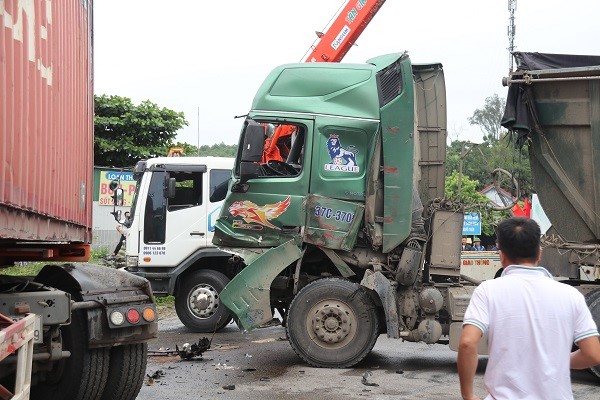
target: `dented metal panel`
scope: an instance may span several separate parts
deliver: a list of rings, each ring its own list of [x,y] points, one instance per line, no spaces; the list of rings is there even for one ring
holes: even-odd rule
[[[361,204],[325,197],[316,195],[308,194],[305,201],[306,219],[303,241],[332,249],[352,250],[356,241],[357,234],[361,224],[364,213],[364,206]]]
[[[0,3],[0,239],[36,241],[71,241],[87,243],[91,241],[91,188],[93,165],[93,106],[91,30],[92,20],[92,5],[90,1],[72,0],[23,1],[5,0]]]
[[[275,277],[285,268],[301,257],[301,249],[291,240],[267,251],[257,258],[240,272],[221,292],[220,300],[230,311],[236,315],[236,320],[242,329],[249,330],[256,328],[272,319],[272,314],[270,300],[270,286]]]

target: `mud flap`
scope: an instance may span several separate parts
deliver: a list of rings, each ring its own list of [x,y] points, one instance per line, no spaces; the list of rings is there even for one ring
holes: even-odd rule
[[[236,317],[237,322],[242,330],[251,330],[273,319],[270,302],[270,285],[275,278],[282,270],[301,257],[301,249],[296,245],[293,239],[279,246],[270,249],[252,262],[230,281],[221,293],[220,300]]]

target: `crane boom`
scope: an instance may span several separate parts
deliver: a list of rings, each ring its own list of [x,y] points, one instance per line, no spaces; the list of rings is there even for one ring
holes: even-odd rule
[[[316,33],[319,37],[317,44],[313,46],[312,50],[304,62],[338,62],[342,60],[345,55],[356,41],[385,1],[386,0],[350,0],[329,27],[325,33]]]

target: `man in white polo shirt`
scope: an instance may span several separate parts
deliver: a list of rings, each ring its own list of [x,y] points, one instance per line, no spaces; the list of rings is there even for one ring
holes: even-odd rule
[[[541,257],[540,238],[540,228],[536,222],[528,218],[514,217],[500,223],[497,232],[497,243],[500,259],[504,270],[500,278],[486,281],[476,288],[465,314],[461,339],[457,359],[462,399],[480,399],[473,393],[473,383],[478,362],[477,345],[483,335],[487,333],[489,357],[484,379],[484,384],[489,394],[485,399],[573,399],[570,377],[570,369],[584,369],[600,364],[600,343],[596,326],[582,294],[572,287],[555,281],[547,270],[537,265]],[[577,344],[580,349],[571,353],[573,343]]]

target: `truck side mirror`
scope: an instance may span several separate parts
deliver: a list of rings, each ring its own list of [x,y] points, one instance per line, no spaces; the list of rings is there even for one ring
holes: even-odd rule
[[[265,127],[251,120],[249,120],[244,133],[243,146],[241,150],[240,171],[240,178],[239,183],[243,184],[249,180],[260,176],[259,171],[259,164],[262,160],[265,140]]]
[[[113,197],[112,195],[113,200],[113,204],[116,206],[123,206],[124,202],[124,190],[121,188],[116,188],[114,189],[113,190]]]
[[[264,148],[265,138],[265,128],[261,125],[253,121],[250,121],[247,126],[245,132],[243,146],[241,154],[241,161],[254,162],[261,162]]]
[[[240,166],[240,181],[239,183],[243,184],[250,179],[256,178],[261,175],[259,174],[260,168],[258,163],[256,162],[245,161],[241,161]]]
[[[109,214],[112,214],[117,222],[119,222],[121,220],[122,214],[121,210],[115,210]]]
[[[119,181],[115,179],[113,179],[109,184],[109,189],[114,192],[115,190],[119,185]]]
[[[169,178],[167,182],[166,193],[166,197],[170,199],[171,199],[175,198],[176,194],[176,179],[174,178]]]

